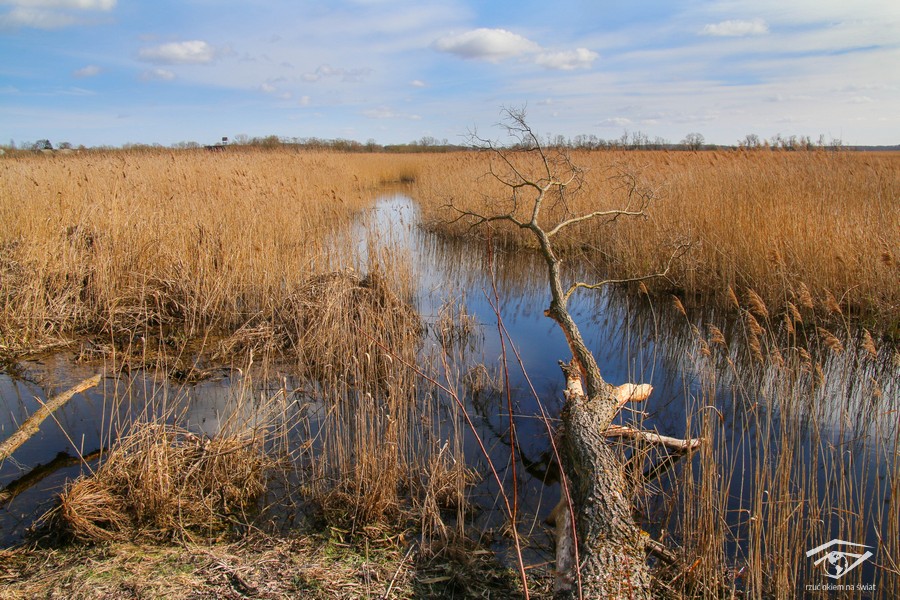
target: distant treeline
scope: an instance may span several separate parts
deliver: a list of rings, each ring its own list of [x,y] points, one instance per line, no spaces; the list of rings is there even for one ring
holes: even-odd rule
[[[407,143],[382,145],[371,139],[364,143],[355,140],[338,138],[330,139],[311,137],[290,137],[273,135],[254,137],[241,134],[209,145],[191,141],[183,141],[171,145],[128,143],[119,146],[75,146],[68,142],[61,142],[55,146],[47,139],[19,144],[0,145],[0,151],[37,151],[50,152],[58,150],[99,151],[130,150],[195,149],[223,150],[228,147],[248,147],[265,149],[290,148],[343,152],[430,153],[469,150],[475,147],[470,144],[454,144],[428,136]],[[792,151],[839,150],[862,151],[900,151],[900,144],[888,146],[846,145],[839,139],[826,140],[823,135],[814,141],[808,136],[783,136],[779,134],[765,140],[751,133],[734,145],[707,144],[701,133],[690,133],[677,144],[660,137],[652,139],[641,131],[623,133],[619,138],[604,139],[592,134],[567,138],[561,135],[549,137],[542,142],[545,147],[587,150],[688,150],[692,151],[715,150],[781,150]]]

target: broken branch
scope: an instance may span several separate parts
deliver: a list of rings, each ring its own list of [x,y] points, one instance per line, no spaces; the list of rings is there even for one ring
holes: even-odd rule
[[[4,460],[35,434],[37,433],[42,422],[56,410],[65,404],[74,396],[79,393],[96,386],[101,381],[101,374],[96,375],[77,384],[66,391],[54,396],[45,403],[33,414],[6,440],[0,446],[0,461]]]
[[[652,432],[634,429],[626,426],[616,425],[611,425],[605,430],[604,435],[608,437],[626,437],[664,446],[677,451],[692,451],[698,449],[702,442],[702,438],[696,438],[682,439],[666,436]]]

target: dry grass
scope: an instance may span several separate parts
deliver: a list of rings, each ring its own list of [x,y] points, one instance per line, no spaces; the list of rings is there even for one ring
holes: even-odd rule
[[[77,333],[103,334],[179,332],[192,337],[212,328],[232,333],[260,313],[270,314],[310,278],[348,265],[348,247],[337,235],[359,211],[370,205],[375,187],[415,172],[415,166],[395,157],[342,155],[324,152],[261,151],[247,150],[225,153],[183,152],[140,152],[92,153],[55,157],[23,155],[0,162],[0,353],[17,354],[59,342]]]
[[[458,215],[443,208],[447,204],[484,212],[508,198],[506,189],[488,176],[488,153],[392,155],[246,150],[223,153],[165,151],[76,155],[55,157],[23,155],[0,160],[0,275],[0,351],[10,355],[58,342],[77,332],[114,334],[122,332],[176,330],[192,337],[213,326],[228,334],[242,329],[258,315],[272,315],[310,278],[349,265],[348,246],[338,234],[359,211],[370,205],[375,188],[391,181],[408,183],[431,228],[454,236],[469,233],[466,221],[450,222]],[[586,168],[584,187],[549,210],[550,214],[619,207],[627,200],[631,178],[657,196],[647,219],[575,227],[558,245],[582,254],[598,272],[616,275],[642,274],[662,267],[678,243],[691,242],[691,251],[671,272],[672,284],[690,294],[699,291],[727,302],[722,290],[755,290],[764,302],[812,303],[818,311],[877,317],[885,330],[900,321],[900,257],[895,256],[900,245],[900,155],[895,153],[761,152],[575,152],[574,163]],[[510,230],[497,230],[494,237],[512,243]]]
[[[437,397],[424,389],[409,366],[418,363],[424,330],[411,302],[413,286],[407,258],[376,245],[363,249],[353,237],[361,212],[370,207],[380,186],[414,180],[421,157],[248,150],[235,152],[126,152],[59,157],[23,156],[1,162],[0,189],[2,294],[0,298],[0,351],[13,356],[84,335],[93,340],[81,354],[86,361],[101,355],[115,371],[127,366],[160,369],[188,384],[202,376],[201,363],[256,364],[266,373],[276,358],[288,360],[302,387],[279,395],[286,402],[296,400],[301,409],[285,405],[274,448],[295,461],[285,475],[320,506],[329,523],[355,531],[418,519],[427,520],[438,535],[443,531],[441,509],[462,505],[468,475],[458,445],[440,445],[445,419],[437,414]],[[95,476],[72,484],[58,512],[78,538],[99,540],[141,535],[157,539],[219,532],[234,511],[249,510],[261,493],[269,447],[237,426],[208,442],[165,423],[177,408],[166,407],[162,416],[147,413],[145,423],[119,439]],[[232,442],[248,448],[215,449],[215,445]],[[212,461],[212,456],[225,456],[234,463]]]
[[[351,544],[338,537],[295,535],[288,538],[253,535],[231,544],[187,544],[183,546],[162,546],[124,542],[74,548],[63,552],[42,549],[7,551],[0,554],[0,599],[15,600],[38,598],[73,600],[168,598],[172,600],[206,598],[246,598],[332,600],[418,599],[431,598],[521,598],[514,576],[483,553],[472,553],[461,547],[453,556],[439,558],[408,550],[393,540],[372,540],[367,544]],[[549,593],[550,578],[545,573],[531,572],[531,590]]]
[[[60,507],[50,516],[60,519],[64,528],[79,540],[91,542],[122,540],[144,537],[156,540],[191,539],[196,535],[214,537],[231,528],[231,515],[255,510],[255,504],[265,490],[267,477],[274,464],[262,447],[262,438],[220,436],[204,439],[185,430],[159,422],[143,423],[134,424],[129,433],[118,440],[95,474],[70,482],[60,498]]]
[[[884,330],[900,323],[900,261],[897,254],[900,243],[900,153],[754,152],[655,152],[573,152],[573,163],[587,169],[583,189],[557,204],[558,215],[622,207],[627,203],[632,179],[656,196],[646,219],[619,219],[614,223],[599,222],[571,229],[571,236],[556,243],[592,262],[599,275],[632,276],[661,270],[678,243],[691,242],[690,252],[675,265],[670,278],[675,287],[691,295],[698,292],[727,304],[726,289],[755,290],[766,303],[811,301],[822,314],[840,312],[878,321]],[[509,191],[489,176],[489,153],[458,153],[422,167],[413,189],[433,230],[450,235],[470,235],[470,220],[455,220],[459,215],[445,205],[489,215],[510,204]],[[518,245],[526,238],[509,229],[495,229],[493,237]]]
[[[0,159],[0,353],[13,356],[86,334],[110,342],[116,367],[123,346],[146,362],[150,346],[163,350],[149,362],[168,363],[167,342],[177,338],[176,352],[213,331],[211,348],[220,360],[276,354],[294,359],[305,386],[293,398],[304,403],[297,422],[280,426],[306,435],[299,449],[280,439],[278,448],[294,459],[302,492],[317,501],[330,526],[371,537],[417,520],[420,533],[444,542],[457,538],[443,517],[449,509],[462,524],[471,474],[461,458],[460,414],[445,415],[434,386],[415,376],[411,363],[432,372],[421,353],[424,331],[410,303],[414,280],[403,255],[368,255],[362,273],[350,226],[381,183],[409,182],[431,228],[453,237],[471,234],[443,205],[487,212],[506,189],[487,177],[486,154],[464,153],[405,156],[246,151],[238,153],[172,152],[85,154],[62,157],[25,156]],[[860,316],[873,321],[873,333],[891,330],[900,320],[900,204],[897,200],[900,160],[896,154],[600,152],[575,154],[575,162],[589,167],[582,194],[556,200],[550,214],[621,207],[633,173],[660,196],[647,219],[575,227],[561,246],[599,273],[627,276],[660,269],[677,243],[691,241],[691,252],[675,266],[669,286],[719,299],[741,315],[731,329],[717,322],[692,350],[699,363],[722,366],[753,422],[739,440],[764,453],[751,475],[759,494],[739,500],[747,519],[737,532],[726,527],[728,482],[739,475],[734,446],[716,442],[705,446],[699,463],[707,477],[684,476],[679,536],[691,577],[672,575],[683,594],[714,595],[733,584],[735,563],[724,549],[738,539],[749,547],[742,586],[759,595],[790,592],[804,561],[795,531],[817,534],[817,510],[845,514],[842,532],[852,539],[865,527],[858,490],[842,482],[851,460],[816,436],[815,456],[829,456],[827,493],[800,476],[805,442],[826,420],[827,381],[842,381],[839,396],[863,380],[874,405],[897,390],[888,378],[858,376],[899,356],[866,330],[856,340],[848,323]],[[262,493],[269,463],[262,438],[235,427],[219,439],[205,440],[158,420],[134,427],[111,452],[95,477],[72,483],[58,512],[77,538],[95,540],[196,538],[219,533]],[[472,332],[458,309],[438,322],[444,352],[458,352]],[[879,551],[886,564],[898,564],[897,510],[887,512],[879,528],[892,536]],[[497,276],[542,281],[544,275],[511,255]],[[700,433],[713,441],[727,439],[713,410],[697,414]],[[226,560],[221,571],[233,590],[253,580]],[[471,371],[463,382],[489,394],[497,376]],[[315,571],[290,590],[327,598],[332,591],[307,588],[324,575]],[[706,404],[725,376],[710,367],[699,403]],[[895,458],[885,479],[895,499],[900,478]],[[454,573],[425,577],[428,581],[473,584]],[[512,231],[494,230],[493,240],[513,245]],[[382,593],[368,580],[358,598]],[[93,597],[81,587],[70,597]]]

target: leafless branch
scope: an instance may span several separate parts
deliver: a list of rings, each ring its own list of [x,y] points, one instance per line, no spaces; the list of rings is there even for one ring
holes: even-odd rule
[[[671,270],[673,263],[685,253],[689,247],[689,244],[679,244],[668,260],[664,270],[658,272],[630,278],[608,279],[593,283],[575,282],[564,292],[564,297],[567,301],[575,291],[579,289],[595,290],[611,284],[619,284],[634,283],[656,279],[666,278]]]
[[[547,232],[547,236],[551,238],[565,228],[578,223],[601,217],[617,216],[635,216],[633,217],[645,216],[644,210],[635,211],[623,210],[607,210],[603,211],[596,211],[591,213],[568,219],[559,223]]]

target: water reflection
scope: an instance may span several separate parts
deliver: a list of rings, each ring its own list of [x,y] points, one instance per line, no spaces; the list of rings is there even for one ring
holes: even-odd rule
[[[775,434],[792,423],[797,424],[791,475],[824,488],[833,483],[836,472],[850,479],[861,506],[870,506],[872,525],[853,541],[877,544],[878,528],[897,501],[889,497],[896,450],[899,371],[889,358],[867,359],[859,348],[826,355],[822,366],[790,381],[776,364],[754,364],[741,342],[740,323],[731,323],[728,348],[709,350],[701,323],[721,320],[715,315],[704,315],[693,324],[666,302],[610,289],[597,292],[578,292],[569,307],[608,382],[651,383],[655,391],[639,414],[623,413],[622,420],[639,420],[643,427],[676,437],[697,436],[704,416],[718,414],[717,453],[738,473],[721,493],[728,499],[724,518],[733,530],[731,556],[745,555],[750,524],[745,515],[758,482],[750,477],[761,462],[773,459],[783,438]],[[384,198],[354,223],[349,237],[357,246],[357,270],[364,272],[386,252],[401,254],[410,264],[416,306],[432,332],[437,331],[442,308],[454,298],[477,325],[467,343],[454,349],[451,369],[442,376],[461,390],[502,477],[509,479],[508,417],[502,395],[496,388],[466,389],[465,375],[480,365],[496,380],[501,375],[501,345],[493,299],[496,286],[499,313],[528,375],[510,358],[509,371],[520,448],[516,458],[526,474],[520,486],[521,505],[532,539],[541,541],[542,521],[558,500],[558,476],[538,399],[552,418],[560,411],[563,383],[556,360],[569,358],[568,345],[556,325],[542,314],[549,302],[543,263],[536,254],[441,238],[419,230],[417,209],[411,199],[398,195]],[[24,471],[52,459],[59,452],[89,452],[99,448],[117,427],[137,415],[182,403],[182,422],[196,431],[212,434],[218,430],[236,396],[249,382],[236,371],[192,387],[165,384],[144,373],[105,380],[104,385],[73,400],[10,460],[0,466],[0,485],[5,485]],[[61,388],[94,372],[63,355],[25,364],[23,376],[0,375],[0,435],[6,436],[34,410],[48,387]],[[59,471],[0,510],[4,543],[16,538],[39,510],[48,506],[48,494],[86,467],[74,466]],[[486,529],[502,523],[495,481],[485,477],[472,494],[482,506],[477,525]],[[828,445],[854,454],[848,469],[822,453]],[[484,460],[471,434],[463,440],[471,464],[479,466]],[[821,536],[840,530],[839,516],[823,515]],[[568,276],[590,279],[585,269],[570,264]],[[441,352],[435,335],[423,352]],[[276,378],[257,378],[262,386],[281,385]],[[549,560],[548,543],[534,550]],[[660,483],[664,487],[677,479],[677,471]],[[300,382],[284,383],[285,389],[301,389]],[[649,506],[647,518],[662,518]]]

